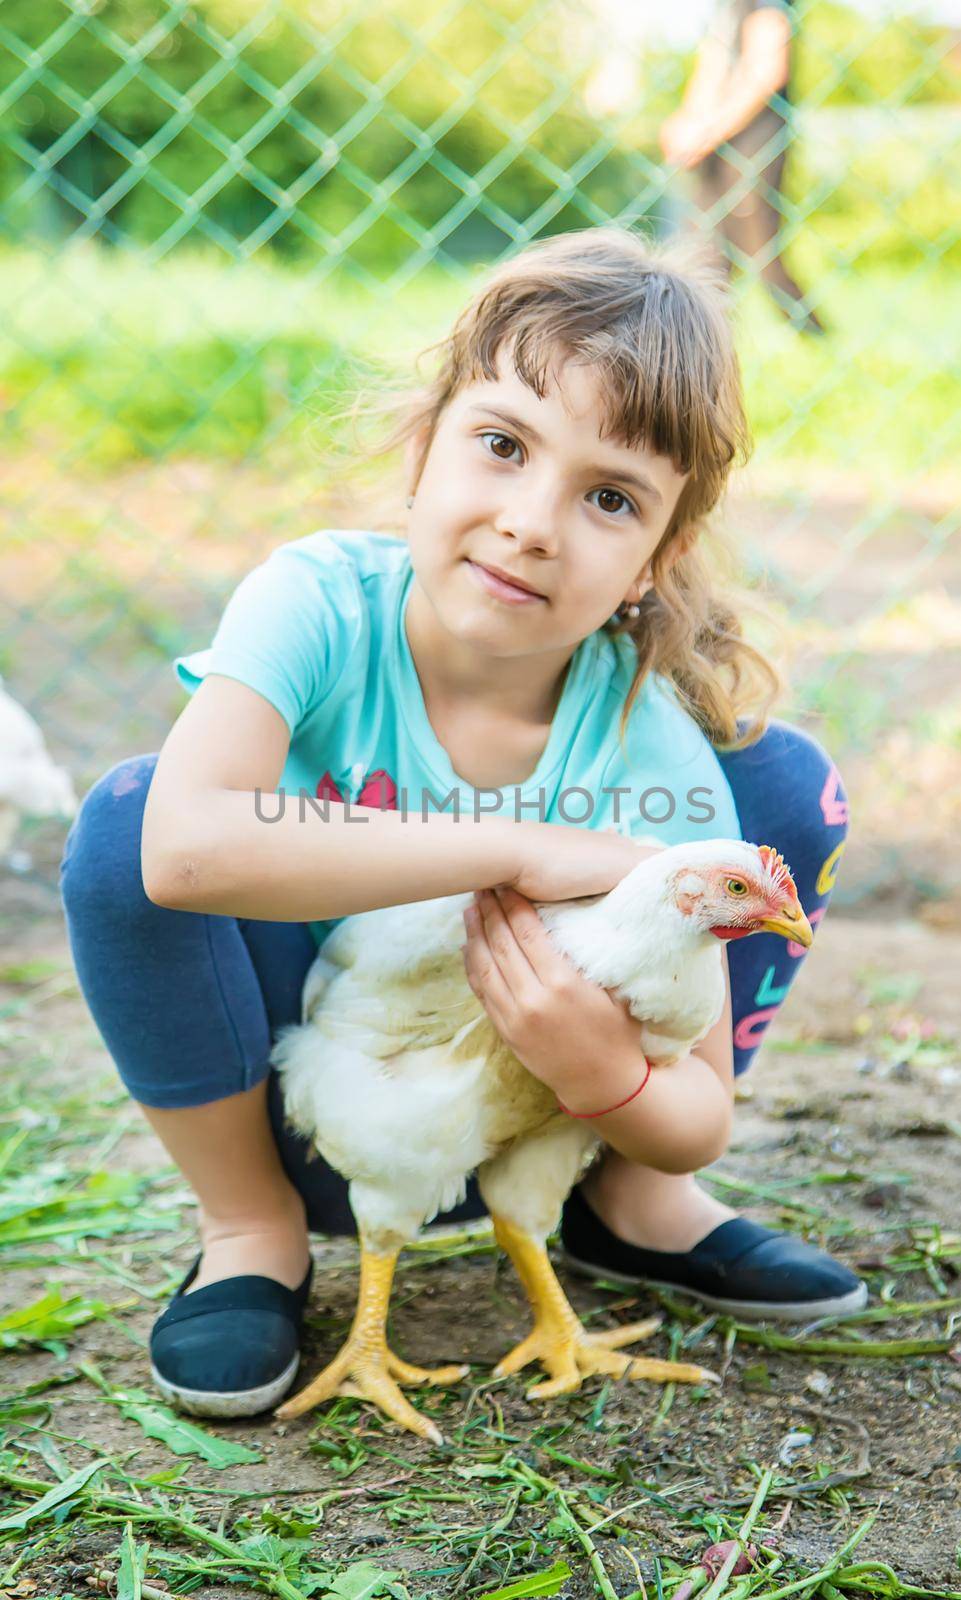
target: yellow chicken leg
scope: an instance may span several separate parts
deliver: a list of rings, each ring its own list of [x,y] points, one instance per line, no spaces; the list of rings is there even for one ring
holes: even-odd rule
[[[347,1395],[368,1400],[407,1429],[438,1444],[444,1439],[435,1424],[412,1407],[399,1389],[399,1383],[441,1385],[456,1381],[468,1373],[467,1365],[454,1365],[428,1370],[404,1362],[389,1349],[386,1340],[386,1319],[393,1274],[399,1251],[375,1252],[368,1248],[361,1237],[360,1278],[357,1307],[348,1337],[336,1356],[310,1384],[275,1410],[274,1415],[284,1420],[297,1417],[335,1395]]]
[[[577,1390],[584,1376],[599,1374],[663,1382],[719,1382],[716,1375],[697,1365],[618,1354],[617,1347],[648,1337],[661,1323],[659,1316],[610,1330],[588,1333],[571,1307],[554,1272],[544,1245],[496,1213],[492,1218],[497,1242],[511,1257],[534,1311],[535,1325],[531,1332],[494,1367],[494,1376],[510,1375],[536,1359],[551,1376],[527,1390],[527,1398],[549,1398]]]

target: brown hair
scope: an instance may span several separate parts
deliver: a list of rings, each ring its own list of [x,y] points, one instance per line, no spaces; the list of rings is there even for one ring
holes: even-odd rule
[[[606,410],[602,432],[631,448],[642,442],[689,476],[651,563],[653,586],[641,599],[639,616],[603,624],[613,634],[628,634],[637,651],[637,668],[619,721],[622,740],[632,705],[650,671],[670,679],[680,702],[716,746],[737,749],[758,739],[784,683],[780,671],[743,636],[739,613],[763,608],[731,578],[732,557],[712,530],[712,540],[728,568],[722,587],[696,544],[735,464],[746,460],[751,448],[723,276],[708,260],[703,246],[682,242],[659,244],[615,225],[568,233],[535,243],[493,271],[459,316],[449,334],[421,354],[440,353],[437,374],[419,390],[357,401],[354,414],[401,415],[371,453],[378,457],[423,432],[423,462],[441,415],[458,390],[478,378],[497,378],[497,352],[511,345],[516,373],[541,397],[558,355],[595,366]],[[755,713],[739,735],[738,714]]]

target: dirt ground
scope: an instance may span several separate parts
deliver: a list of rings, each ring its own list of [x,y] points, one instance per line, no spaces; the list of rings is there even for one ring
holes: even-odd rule
[[[678,1342],[725,1378],[719,1391],[591,1382],[566,1401],[527,1402],[524,1377],[493,1381],[489,1369],[527,1327],[522,1292],[483,1235],[407,1254],[397,1278],[390,1328],[398,1353],[423,1364],[469,1359],[471,1376],[453,1390],[418,1399],[449,1440],[441,1452],[396,1431],[350,1400],[287,1427],[267,1416],[214,1429],[259,1451],[261,1462],[217,1470],[173,1453],[119,1412],[80,1364],[93,1362],[109,1385],[149,1389],[148,1330],[196,1253],[190,1196],[124,1094],[76,987],[55,886],[61,834],[48,823],[21,836],[34,868],[0,879],[0,1161],[28,1192],[55,1195],[94,1171],[140,1174],[139,1200],[116,1233],[56,1234],[57,1208],[26,1217],[34,1241],[10,1244],[0,1207],[0,1460],[6,1472],[48,1484],[104,1452],[138,1478],[185,1469],[174,1491],[206,1526],[240,1530],[255,1512],[295,1520],[326,1500],[311,1527],[312,1547],[333,1564],[367,1559],[404,1576],[413,1600],[483,1593],[563,1555],[574,1571],[564,1596],[597,1593],[596,1575],[510,1472],[534,1471],[564,1489],[581,1518],[618,1513],[596,1540],[617,1593],[659,1592],[657,1560],[697,1561],[712,1512],[743,1515],[766,1465],[777,1471],[763,1518],[763,1544],[784,1555],[786,1578],[815,1569],[876,1506],[881,1510],[856,1559],[886,1561],[901,1582],[961,1593],[961,857],[961,544],[946,538],[947,501],[906,501],[869,521],[871,485],[820,480],[787,489],[757,473],[731,513],[768,580],[792,647],[796,705],[839,763],[851,799],[852,832],[830,913],[750,1077],[730,1151],[711,1173],[718,1195],[760,1221],[800,1231],[865,1274],[873,1293],[868,1320],[791,1331],[806,1349],[667,1307],[650,1352],[665,1355]],[[0,660],[10,686],[38,714],[56,756],[72,768],[80,794],[116,760],[159,747],[183,700],[169,665],[175,654],[207,644],[229,588],[273,546],[322,526],[379,526],[377,505],[337,498],[301,473],[186,461],[131,469],[103,485],[26,460],[12,480],[12,508],[30,491],[31,516],[0,558],[0,591],[12,598],[17,627]],[[94,1595],[102,1563],[115,1573],[121,1526],[74,1513],[10,1576],[10,1545],[0,1547],[0,1591],[37,1600]],[[353,1311],[356,1255],[352,1241],[314,1239],[315,1276],[301,1371],[306,1381],[338,1347]],[[50,1283],[121,1309],[73,1329],[58,1350],[4,1343],[3,1314],[35,1302]],[[593,1321],[634,1320],[657,1308],[655,1297],[580,1280],[560,1269],[574,1304]],[[843,1356],[812,1343],[855,1339],[939,1342],[936,1353]],[[205,1600],[252,1596],[252,1587],[203,1574],[176,1584]],[[852,1592],[905,1592],[877,1570]],[[28,1386],[60,1376],[70,1380],[21,1400]],[[7,1485],[0,1515],[25,1501]]]
[[[625,1594],[637,1581],[623,1546],[632,1547],[649,1580],[649,1553],[694,1560],[707,1541],[684,1520],[691,1507],[747,1505],[755,1486],[749,1463],[780,1465],[783,1493],[772,1495],[764,1539],[814,1568],[878,1504],[882,1512],[857,1557],[886,1561],[906,1583],[961,1589],[957,1552],[961,1538],[961,1368],[952,1354],[847,1360],[726,1341],[708,1323],[695,1358],[725,1375],[719,1392],[679,1389],[667,1411],[658,1386],[614,1384],[597,1418],[598,1380],[565,1401],[528,1402],[521,1377],[492,1382],[489,1369],[526,1328],[525,1305],[508,1268],[482,1239],[453,1260],[408,1254],[394,1292],[391,1336],[400,1353],[421,1363],[469,1360],[472,1375],[455,1389],[423,1401],[451,1441],[440,1454],[348,1402],[338,1403],[351,1428],[331,1429],[324,1415],[284,1426],[268,1417],[214,1425],[216,1433],[259,1449],[263,1462],[215,1471],[191,1460],[188,1482],[251,1497],[228,1505],[228,1521],[266,1502],[289,1512],[344,1481],[345,1436],[365,1446],[345,1496],[328,1504],[319,1536],[326,1554],[339,1562],[367,1557],[404,1575],[413,1596],[448,1594],[437,1528],[462,1523],[482,1435],[510,1441],[510,1449],[580,1493],[585,1479],[545,1449],[621,1473],[658,1491],[622,1521],[627,1535],[604,1546],[607,1569]],[[951,1300],[960,1305],[961,1085],[961,934],[873,911],[856,918],[831,914],[752,1074],[750,1097],[739,1101],[733,1147],[716,1169],[725,1182],[718,1192],[758,1220],[800,1229],[869,1277],[873,1305]],[[138,1234],[134,1216],[128,1234],[50,1246],[51,1271],[38,1256],[5,1271],[0,1314],[36,1300],[50,1281],[129,1309],[76,1330],[62,1359],[41,1348],[0,1355],[2,1399],[22,1394],[29,1384],[92,1360],[112,1385],[150,1388],[145,1343],[152,1322],[194,1254],[191,1211],[155,1139],[117,1088],[111,1065],[73,982],[65,931],[56,915],[42,914],[35,887],[15,882],[4,895],[0,1045],[23,1105],[42,1115],[69,1094],[104,1107],[97,1137],[69,1147],[68,1165],[82,1176],[94,1145],[109,1139],[109,1171],[149,1173],[165,1206],[181,1202],[179,1231],[161,1241]],[[82,1377],[44,1395],[50,1410],[6,1427],[6,1449],[36,1448],[31,1429],[41,1422],[72,1469],[103,1451],[141,1476],[173,1467],[176,1457],[125,1419]],[[353,1242],[314,1238],[317,1267],[301,1375],[309,1378],[336,1349],[352,1314],[356,1278]],[[83,1594],[119,1533],[75,1520],[64,1525],[59,1546],[17,1571],[44,1595]],[[657,1308],[650,1293],[607,1290],[561,1271],[577,1309],[631,1320]],[[450,1498],[431,1501],[427,1531],[397,1512],[388,1485],[439,1467]],[[871,1339],[954,1338],[956,1310],[944,1309],[859,1326]],[[589,1571],[571,1558],[576,1574],[564,1594],[592,1593]],[[203,1600],[255,1591],[204,1584],[192,1591]],[[50,1478],[40,1462],[25,1455],[27,1476]],[[667,1354],[667,1325],[651,1342],[651,1353]],[[520,1540],[528,1522],[522,1506],[510,1535]],[[848,1327],[791,1332],[851,1334]],[[93,1257],[122,1270],[123,1283]]]

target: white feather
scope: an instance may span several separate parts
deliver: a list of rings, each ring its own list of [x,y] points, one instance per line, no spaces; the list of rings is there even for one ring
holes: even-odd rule
[[[418,1226],[462,1197],[467,1176],[478,1168],[482,1192],[495,1195],[498,1209],[543,1235],[555,1225],[566,1193],[599,1146],[591,1125],[560,1114],[554,1094],[527,1072],[497,1033],[467,980],[460,946],[464,939],[463,912],[473,896],[460,894],[367,912],[344,919],[325,941],[305,981],[302,1024],[282,1030],[271,1058],[281,1075],[288,1118],[350,1182],[350,1197],[358,1222],[376,1249],[403,1244]],[[644,1026],[640,1044],[652,1060],[663,1063],[688,1052],[714,1025],[724,1004],[723,944],[676,906],[677,877],[724,865],[762,877],[766,871],[756,846],[728,839],[672,846],[644,859],[610,893],[584,901],[538,903],[536,908],[552,939],[586,977],[621,996]]]
[[[21,815],[72,818],[76,813],[78,803],[69,772],[54,763],[48,753],[40,727],[24,708],[0,686],[0,851],[5,851],[12,840]]]

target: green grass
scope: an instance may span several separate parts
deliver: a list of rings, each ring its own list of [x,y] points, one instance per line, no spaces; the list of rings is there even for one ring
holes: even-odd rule
[[[139,1120],[104,1062],[104,1076],[64,1094],[65,1035],[45,1021],[47,1000],[63,995],[69,972],[56,962],[36,961],[0,969],[9,996],[0,1007],[0,1166],[5,1190],[0,1219],[0,1258],[13,1308],[0,1322],[0,1588],[73,1599],[99,1589],[123,1600],[158,1600],[219,1584],[289,1600],[447,1600],[509,1600],[558,1594],[607,1600],[787,1600],[788,1595],[961,1600],[961,1587],[914,1587],[882,1560],[862,1560],[859,1548],[875,1520],[881,1487],[871,1478],[865,1430],[846,1417],[843,1387],[831,1416],[855,1447],[832,1471],[816,1447],[799,1465],[782,1456],[766,1465],[724,1438],[731,1425],[713,1417],[714,1392],[677,1396],[668,1385],[650,1429],[657,1451],[618,1406],[611,1382],[542,1417],[521,1420],[512,1399],[518,1384],[475,1369],[472,1392],[434,1391],[418,1398],[444,1425],[449,1442],[436,1451],[391,1430],[352,1399],[335,1400],[288,1444],[287,1468],[297,1487],[256,1488],[248,1469],[263,1468],[280,1439],[260,1422],[199,1424],[173,1412],[151,1391],[105,1373],[132,1342],[146,1376],[145,1328],[176,1282],[193,1234],[182,1183],[175,1171],[125,1172],[123,1140]],[[959,1298],[939,1273],[929,1279],[936,1298],[918,1298],[926,1265],[952,1271],[961,1241],[920,1223],[875,1240],[891,1290],[869,1311],[792,1336],[701,1312],[662,1294],[672,1351],[695,1351],[714,1366],[759,1345],[770,1357],[740,1373],[745,1404],[756,1387],[766,1391],[785,1354],[842,1373],[845,1362],[899,1361],[918,1376],[951,1345]],[[776,1201],[795,1224],[821,1234],[831,1217],[817,1202],[826,1187],[860,1188],[879,1176],[866,1169],[755,1183],[711,1172],[720,1189]],[[490,1237],[473,1228],[421,1241],[401,1267],[422,1285],[424,1264],[491,1252]],[[809,1508],[825,1534],[816,1557],[785,1549],[782,1532],[790,1507]],[[84,1352],[85,1331],[100,1321],[113,1330],[99,1363]],[[81,1430],[109,1413],[122,1419],[109,1448]],[[47,1357],[26,1379],[8,1367],[31,1347]],[[802,1399],[781,1394],[784,1419],[818,1416]],[[730,1541],[726,1559],[711,1578],[701,1560],[709,1548]],[[898,1337],[921,1319],[942,1338]],[[626,1309],[622,1289],[588,1316]],[[701,1461],[716,1446],[727,1464],[720,1476]],[[362,1521],[356,1542],[340,1519],[344,1512]],[[344,1555],[344,1545],[375,1545],[373,1555]],[[63,1271],[77,1287],[68,1299],[56,1287]],[[753,1563],[745,1573],[736,1563],[747,1547]],[[322,1321],[323,1291],[311,1321]]]
[[[359,371],[371,360],[410,375],[413,352],[445,332],[471,285],[432,268],[389,297],[374,298],[343,273],[318,279],[265,258],[231,265],[212,255],[184,251],[159,264],[85,243],[52,258],[22,249],[0,255],[0,300],[7,309],[0,337],[1,449],[7,454],[32,448],[101,472],[141,459],[176,455],[235,458],[296,441],[307,430],[314,445],[326,442],[326,418],[353,395]],[[755,285],[742,286],[738,298],[739,345],[759,459],[864,472],[874,483],[954,468],[961,426],[961,282],[937,263],[905,272],[838,268],[811,248],[799,251],[795,269],[814,293],[831,333],[822,339],[798,336]]]

